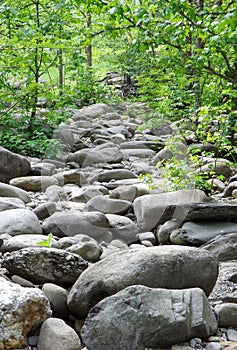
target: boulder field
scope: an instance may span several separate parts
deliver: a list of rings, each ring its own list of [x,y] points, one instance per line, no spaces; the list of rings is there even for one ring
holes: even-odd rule
[[[210,158],[204,159],[203,168],[196,169],[194,164],[190,164],[190,172],[196,173],[212,169],[210,177],[214,190],[212,194],[207,194],[192,185],[170,192],[162,165],[173,157],[189,160],[189,147],[205,147],[201,144],[189,146],[183,141],[172,141],[175,131],[174,125],[142,130],[139,116],[147,112],[144,104],[125,104],[114,107],[103,104],[97,104],[78,110],[71,110],[72,117],[67,124],[61,124],[55,135],[64,145],[60,159],[49,157],[46,151],[44,160],[18,155],[0,147],[0,350],[156,350],[162,348],[176,350],[204,349],[209,350],[233,350],[237,348],[237,171],[228,160],[222,158],[215,162]],[[223,181],[218,180],[217,175],[222,175]]]

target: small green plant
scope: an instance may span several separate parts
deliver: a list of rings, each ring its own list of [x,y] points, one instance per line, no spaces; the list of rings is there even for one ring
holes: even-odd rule
[[[49,233],[49,234],[46,239],[44,239],[41,241],[37,242],[37,245],[44,247],[51,248],[52,246],[52,237],[53,237],[52,233]]]
[[[156,184],[155,186],[154,180],[151,174],[149,173],[145,173],[147,174],[140,174],[139,176],[139,180],[143,181],[147,186],[148,184],[148,189],[151,190],[156,189]]]

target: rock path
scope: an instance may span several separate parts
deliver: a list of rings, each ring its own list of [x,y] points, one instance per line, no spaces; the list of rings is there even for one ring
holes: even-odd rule
[[[193,188],[192,183],[188,189],[168,192],[162,164],[173,156],[182,159],[189,159],[189,147],[183,142],[173,142],[174,126],[141,130],[139,116],[147,111],[143,104],[122,104],[116,109],[104,104],[98,104],[72,111],[72,116],[68,123],[60,125],[57,136],[64,144],[62,157],[58,159],[49,158],[46,151],[44,160],[22,157],[0,147],[0,313],[2,317],[0,327],[0,350],[152,350],[163,348],[174,350],[204,349],[208,350],[237,349],[237,197],[237,172],[226,159],[219,159],[213,166],[213,159],[206,158],[206,169],[195,169],[194,164],[190,164],[190,171],[206,171],[210,163],[217,176],[221,174],[226,179],[222,182],[212,178],[211,182],[216,183],[216,192],[211,196]]]

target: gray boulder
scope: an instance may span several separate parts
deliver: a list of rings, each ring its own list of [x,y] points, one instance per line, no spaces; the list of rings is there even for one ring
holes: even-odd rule
[[[108,189],[105,187],[99,184],[98,185],[94,185],[84,186],[80,188],[69,190],[69,200],[73,201],[74,202],[86,202],[92,198],[99,195],[108,195],[109,193]]]
[[[28,209],[24,209],[19,208],[21,209],[14,209],[6,210],[2,212],[0,212],[0,234],[4,233],[10,234],[8,235],[15,236],[21,234],[30,233],[41,234],[42,230],[41,225],[37,217],[33,212]]]
[[[135,199],[134,204],[134,210],[137,220],[140,231],[149,231],[153,229],[160,224],[162,224],[168,220],[177,219],[181,222],[185,219],[189,209],[189,204],[194,203],[198,203],[207,201],[207,197],[203,191],[195,189],[191,190],[182,190],[171,192],[157,194],[145,195]],[[186,205],[184,210],[181,206]]]
[[[58,181],[55,177],[51,176],[27,176],[23,177],[20,177],[14,178],[10,181],[10,185],[12,185],[27,191],[43,191],[48,187],[52,185],[58,185]]]
[[[54,283],[63,286],[69,286],[74,283],[82,272],[84,270],[88,267],[88,263],[78,255],[54,248],[34,247],[32,248],[27,248],[4,254],[2,266],[6,268],[12,275],[17,275],[30,281],[35,284]]]
[[[118,169],[116,170],[105,170],[97,175],[96,175],[90,180],[91,182],[92,183],[96,181],[103,182],[108,182],[112,180],[116,180],[133,178],[137,178],[137,177],[133,172],[126,169]]]
[[[31,198],[29,194],[24,190],[21,189],[14,186],[3,183],[0,183],[0,196],[3,197],[11,197],[21,199],[24,203],[28,203],[31,202]]]
[[[76,210],[72,210],[68,212],[57,212],[46,219],[43,224],[43,231],[47,234],[52,233],[59,237],[72,236],[79,234],[85,234],[93,238],[98,239],[102,238],[104,234],[108,232],[109,226],[109,221],[105,215],[105,214],[98,212],[81,212]]]
[[[0,349],[8,350],[21,349],[27,347],[27,337],[34,331],[39,328],[44,320],[51,316],[51,309],[48,300],[43,292],[37,288],[25,288],[15,283],[12,283],[1,277],[0,278],[0,312],[1,316],[0,329]]]
[[[86,235],[80,234],[82,235],[77,235],[73,237],[67,237],[60,239],[59,243],[61,246],[66,244],[70,242],[70,239],[72,244],[69,245],[71,246],[66,247],[66,251],[76,254],[80,255],[85,260],[94,262],[99,260],[99,258],[102,252],[102,250],[100,246],[96,240]]]
[[[14,153],[2,147],[0,147],[0,181],[4,183],[8,183],[12,178],[20,176],[25,176],[30,170],[30,162],[24,157]]]
[[[81,115],[82,115],[90,119],[94,119],[97,117],[104,115],[104,114],[112,112],[111,106],[110,108],[107,104],[102,103],[98,103],[96,104],[95,104],[85,107],[80,110]]]
[[[237,223],[225,222],[220,221],[218,222],[186,222],[182,227],[179,234],[180,239],[184,241],[185,243],[199,246],[206,243],[214,238],[219,235],[224,235],[230,233],[237,233]],[[175,242],[170,241],[175,244]]]
[[[118,239],[122,240],[127,243],[131,243],[137,240],[137,236],[138,230],[137,225],[130,219],[128,217],[114,214],[106,214],[107,219],[108,217],[109,223],[109,231],[112,233],[113,239]]]
[[[42,242],[48,238],[44,235],[40,234],[21,234],[8,238],[10,239],[0,239],[0,252],[10,252],[21,249],[31,247],[39,247],[38,242]],[[53,248],[59,248],[59,244],[53,237],[51,243]]]
[[[51,283],[45,283],[42,288],[43,293],[44,292],[50,303],[53,313],[54,316],[64,319],[68,319],[69,313],[67,306],[67,290],[55,284]]]
[[[82,350],[81,343],[79,337],[75,331],[62,320],[57,318],[48,318],[43,324],[40,331],[38,344],[37,349],[40,350]]]
[[[222,303],[224,304],[216,305],[215,307],[215,311],[217,315],[218,325],[220,327],[236,327],[237,325],[237,304],[235,303]]]
[[[205,249],[211,252],[216,255],[219,261],[222,261],[235,260],[237,255],[237,232],[233,233],[223,235],[219,235],[215,237],[211,240],[201,246],[200,248]]]
[[[100,150],[92,149],[86,149],[80,150],[74,153],[70,153],[66,158],[66,162],[75,162],[79,164],[82,168],[90,166],[93,166],[94,164],[103,163],[120,163],[123,159],[123,155],[121,151],[117,148],[115,146],[114,148],[110,147],[111,148],[105,148]]]
[[[18,198],[5,197],[0,197],[0,212],[7,210],[21,208],[25,208],[25,204],[22,200]]]
[[[99,195],[92,198],[87,202],[83,210],[84,211],[98,211],[107,214],[124,214],[128,211],[132,204],[131,202],[125,200],[117,199],[112,199],[108,197]]]
[[[108,350],[112,349],[117,350],[144,350],[144,348],[166,348],[174,344],[186,341],[194,337],[205,338],[213,334],[217,331],[217,322],[207,298],[202,290],[198,288],[180,290],[158,289],[154,289],[139,285],[135,285],[126,288],[116,294],[101,301],[92,309],[86,319],[81,332],[82,339],[88,350]],[[111,315],[114,315],[111,326]]]
[[[218,273],[218,261],[214,255],[204,250],[198,250],[197,248],[176,246],[159,246],[135,250],[123,251],[113,254],[91,266],[81,274],[79,278],[70,291],[68,298],[68,305],[71,312],[78,317],[85,317],[91,308],[98,302],[108,296],[112,295],[125,288],[131,285],[140,284],[153,288],[162,288],[179,289],[197,287],[202,288],[208,296],[215,285]]]

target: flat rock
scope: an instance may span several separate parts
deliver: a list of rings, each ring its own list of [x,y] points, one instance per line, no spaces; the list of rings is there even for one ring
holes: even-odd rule
[[[6,197],[0,197],[0,212],[7,210],[21,208],[25,208],[25,204],[22,200],[18,198]]]
[[[4,254],[2,266],[6,268],[12,275],[17,275],[30,281],[31,282],[36,284],[53,283],[63,286],[69,286],[74,283],[82,272],[84,270],[88,267],[88,263],[78,255],[67,252],[60,249],[39,247],[31,247]]]
[[[134,285],[124,289],[112,296],[106,298],[93,307],[86,319],[81,332],[82,339],[88,350],[108,350],[112,349],[117,350],[144,350],[144,348],[166,348],[174,344],[186,341],[194,337],[200,337],[204,338],[217,332],[217,322],[207,298],[202,290],[198,288],[180,290],[158,289],[154,289],[139,285]],[[111,315],[117,315],[113,319],[111,328]]]
[[[209,202],[205,203],[193,203],[189,206],[186,209],[184,205],[184,211],[186,211],[186,216],[185,220],[188,221],[201,221],[205,220],[209,221],[213,220],[222,221],[220,220],[227,221],[237,221],[237,204],[235,203],[230,203],[232,204],[227,203],[213,202]]]
[[[201,246],[200,248],[205,249],[214,253],[217,257],[219,261],[226,261],[236,259],[237,253],[237,232],[233,233],[223,235],[219,235],[215,237],[211,240]]]
[[[106,170],[102,172],[97,175],[93,176],[90,182],[93,183],[96,181],[101,182],[108,182],[112,180],[119,180],[124,179],[137,178],[137,175],[133,173],[133,172],[126,169],[118,169],[114,170]]]
[[[125,288],[132,285],[139,284],[154,288],[180,289],[198,287],[203,289],[208,296],[215,285],[218,273],[218,261],[214,255],[206,251],[191,247],[173,246],[157,246],[137,250],[123,251],[113,254],[91,266],[81,274],[77,281],[72,288],[68,297],[68,304],[70,312],[77,317],[82,318],[86,316],[91,308],[101,300],[108,296],[112,295]]]
[[[181,239],[185,242],[190,244],[199,246],[206,243],[214,238],[219,235],[224,235],[230,233],[237,233],[237,225],[236,223],[217,221],[219,222],[186,222],[182,227],[179,235]]]

